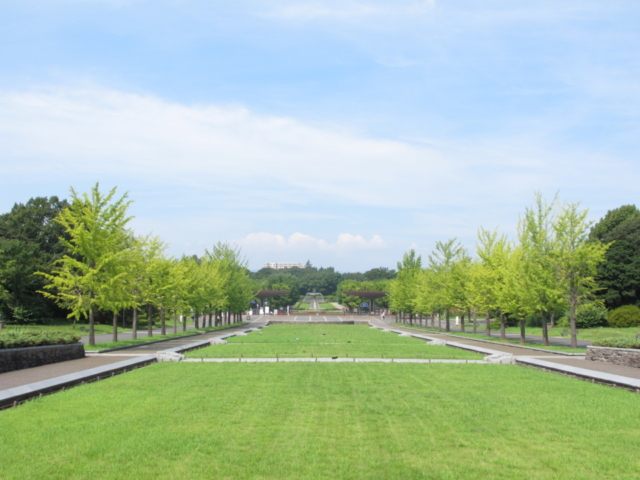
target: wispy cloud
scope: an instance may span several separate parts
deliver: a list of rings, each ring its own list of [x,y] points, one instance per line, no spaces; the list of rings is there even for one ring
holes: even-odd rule
[[[348,250],[371,249],[378,249],[385,248],[386,244],[380,235],[373,235],[370,240],[366,240],[363,236],[343,233],[338,236],[336,241],[331,242],[298,232],[295,233],[286,238],[282,235],[263,232],[253,233],[248,235],[238,243],[242,246],[251,249],[258,249],[265,252],[274,251],[300,251],[313,253],[313,250],[332,250],[342,252]]]

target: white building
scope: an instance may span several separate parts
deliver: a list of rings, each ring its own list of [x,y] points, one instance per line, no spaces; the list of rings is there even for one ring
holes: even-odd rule
[[[304,264],[299,263],[287,262],[279,263],[275,262],[277,263],[266,263],[264,264],[264,268],[269,268],[278,270],[280,269],[295,268],[293,267],[301,268],[305,268]]]

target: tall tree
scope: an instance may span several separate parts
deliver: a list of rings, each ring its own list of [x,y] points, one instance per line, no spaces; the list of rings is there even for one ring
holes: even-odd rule
[[[64,229],[69,238],[61,240],[69,253],[57,261],[57,265],[51,273],[40,272],[50,283],[44,287],[43,295],[55,300],[71,310],[69,317],[84,317],[89,319],[89,345],[95,345],[94,315],[102,300],[100,296],[101,290],[106,284],[114,281],[117,269],[113,266],[120,261],[122,253],[127,247],[128,232],[124,229],[131,218],[127,216],[127,209],[130,203],[126,194],[115,200],[116,187],[106,195],[101,192],[97,183],[88,194],[79,195],[72,187],[71,192],[72,201],[68,208],[62,210],[55,219]]]
[[[604,260],[608,245],[596,241],[588,242],[588,236],[590,224],[586,219],[588,210],[580,210],[578,203],[563,204],[554,226],[557,243],[557,260],[559,285],[570,307],[571,341],[572,348],[577,348],[577,338],[575,321],[576,309],[578,303],[593,296],[598,287],[594,278],[597,272],[597,266]]]
[[[398,262],[397,267],[398,272],[396,278],[389,283],[389,305],[393,311],[404,314],[409,314],[409,321],[413,323],[413,318],[416,312],[419,282],[419,276],[422,269],[422,257],[416,254],[414,248],[409,251],[405,253],[401,262]]]
[[[58,238],[66,236],[63,227],[52,220],[68,205],[66,201],[54,196],[32,198],[24,204],[16,203],[9,212],[0,216],[0,265],[2,266],[0,274],[0,289],[6,293],[0,297],[0,310],[5,320],[11,323],[41,323],[49,319],[62,318],[69,313],[56,305],[55,301],[46,298],[37,292],[44,287],[45,279],[34,272],[40,271],[50,273],[54,266],[54,262],[65,254],[67,250]]]
[[[605,301],[607,308],[612,309],[625,305],[640,305],[640,217],[634,216],[620,223],[602,238],[604,243],[611,244],[605,255],[605,261],[598,266],[597,282],[601,290],[598,292],[598,296]]]
[[[437,299],[435,303],[441,307],[445,313],[445,327],[446,331],[450,331],[450,317],[451,309],[457,306],[460,302],[460,296],[463,289],[459,283],[456,274],[456,265],[460,262],[467,261],[467,257],[466,251],[456,238],[443,242],[440,241],[436,242],[436,247],[429,257],[429,268],[434,272],[433,283],[435,287],[433,294]]]
[[[529,304],[528,308],[542,317],[542,327],[543,345],[549,345],[548,337],[547,322],[549,314],[557,309],[562,303],[562,296],[558,283],[557,265],[555,261],[557,246],[553,226],[558,203],[557,196],[548,204],[538,191],[535,195],[535,203],[533,207],[526,209],[525,214],[520,220],[518,227],[518,234],[523,254],[521,270],[521,274],[527,276],[527,291]]]

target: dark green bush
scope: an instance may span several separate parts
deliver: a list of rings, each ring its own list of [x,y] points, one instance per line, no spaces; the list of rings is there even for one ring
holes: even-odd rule
[[[624,328],[640,326],[640,307],[633,305],[626,305],[610,311],[607,319],[611,327]]]
[[[590,304],[579,305],[576,310],[576,327],[582,329],[592,328],[604,326],[607,326],[608,322],[608,313],[605,307],[596,303],[588,303]],[[570,327],[569,311],[567,311],[559,321],[557,326],[564,327]]]
[[[627,348],[640,349],[640,339],[635,338],[631,337],[620,337],[616,338],[610,338],[597,340],[593,342],[594,346],[606,347],[619,348]]]
[[[78,343],[82,336],[71,333],[31,329],[12,329],[0,331],[0,349],[18,348],[39,346],[52,345],[62,345]]]

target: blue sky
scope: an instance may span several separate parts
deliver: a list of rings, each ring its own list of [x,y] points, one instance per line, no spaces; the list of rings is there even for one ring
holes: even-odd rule
[[[612,208],[635,202],[638,195],[640,136],[640,3],[633,1],[394,0],[239,1],[25,0],[0,3],[0,212],[37,195],[66,196],[70,186],[85,192],[98,180],[105,189],[116,186],[135,200],[133,225],[138,233],[154,232],[171,244],[170,254],[199,253],[219,240],[239,243],[253,270],[270,261],[299,261],[351,271],[394,265],[408,248],[427,256],[436,241],[456,237],[473,250],[477,227],[498,228],[512,236],[519,216],[538,190],[550,197],[559,189],[562,200],[581,202],[595,221]]]

